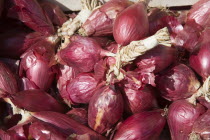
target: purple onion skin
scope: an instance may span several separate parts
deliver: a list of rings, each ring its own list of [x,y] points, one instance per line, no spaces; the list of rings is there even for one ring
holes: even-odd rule
[[[165,117],[163,115],[162,117],[163,110],[155,110],[153,111],[143,112],[135,114],[126,119],[121,125],[117,131],[115,135],[113,140],[157,140],[160,135],[165,125],[166,121]]]
[[[192,128],[194,123],[199,117],[201,115],[205,112],[205,109],[202,105],[198,104],[194,105],[185,100],[179,100],[174,102],[169,106],[168,117],[168,123],[170,130],[172,140],[185,140],[189,138],[189,134],[192,132]]]
[[[62,112],[62,114],[65,110],[65,108],[56,100],[48,94],[45,92],[41,90],[27,90],[14,94],[16,95],[11,95],[11,101],[18,107],[24,109],[28,111],[34,112],[39,111],[49,111]]]
[[[21,91],[33,89],[39,89],[39,87],[38,87],[31,81],[27,78],[23,77],[19,79],[18,83],[19,91]]]
[[[69,115],[68,116],[81,124],[84,124],[82,125],[88,126],[88,114],[86,109],[82,108],[74,108],[65,114]]]
[[[17,81],[14,74],[13,73],[9,68],[9,67],[4,64],[5,63],[0,62],[0,95],[1,97],[2,95],[1,91],[2,92],[6,92],[12,94],[16,94],[14,93],[18,92],[18,88]]]
[[[4,131],[0,129],[0,139],[5,140],[15,140],[11,137],[13,136],[11,136],[7,133]]]
[[[210,116],[209,118],[210,114],[210,110],[208,110],[203,114],[194,122],[192,132],[197,134],[204,140],[208,140],[210,137]]]
[[[96,90],[94,95],[91,99],[89,104],[88,113],[88,123],[91,128],[97,132],[101,134],[112,128],[115,123],[121,118],[123,111],[124,108],[122,107],[124,106],[123,101],[122,95],[115,89],[114,85],[110,86],[106,86],[99,88]]]
[[[208,109],[210,109],[210,103],[207,101],[206,100],[204,97],[198,97],[197,99],[199,103]]]
[[[150,110],[154,108],[158,107],[157,101],[155,97],[154,89],[150,86],[148,85],[144,85],[146,86],[143,86],[139,89],[138,90],[136,89],[124,88],[125,96],[125,102],[126,104],[125,109],[127,109],[127,112],[135,114],[135,113],[139,113],[141,112]]]
[[[24,76],[25,73],[26,77],[38,87],[43,90],[47,90],[51,85],[55,77],[55,74],[57,70],[57,67],[55,66],[50,66],[50,62],[53,57],[54,57],[55,53],[55,44],[52,43],[47,40],[48,38],[43,36],[41,37],[36,37],[40,34],[32,34],[31,37],[31,41],[29,37],[27,44],[28,45],[32,45],[30,49],[29,49],[21,56],[20,71],[20,76]]]
[[[94,140],[105,140],[107,139],[103,137],[87,127],[79,123],[72,119],[68,116],[64,114],[58,113],[56,112],[45,111],[41,112],[38,112],[32,113],[33,116],[38,119],[42,121],[53,125],[54,126],[58,127],[65,134],[69,135],[69,137],[77,139],[78,137],[78,140],[82,140],[81,136],[87,136],[89,139]]]
[[[127,7],[129,6],[128,1],[126,0],[117,0],[113,1],[114,0],[110,1],[101,6],[100,8],[93,11],[93,12],[86,21],[83,25],[82,28],[83,28],[86,35],[89,36],[91,35],[96,36],[109,36],[113,34],[113,23],[118,14],[122,11]]]
[[[151,50],[146,52],[146,53],[136,59],[135,62],[138,67],[139,70],[141,71],[145,71],[145,69],[149,69],[153,68],[155,70],[152,72],[157,73],[165,69],[174,62],[175,62],[176,58],[176,49],[174,48],[164,46],[160,45]]]
[[[44,10],[44,14],[49,17],[49,18],[55,27],[56,26],[62,26],[64,22],[68,21],[67,20],[67,18],[59,6],[49,2],[45,1],[46,2],[43,2],[40,4],[43,10]]]
[[[82,103],[86,104],[89,103],[90,100],[93,95],[95,90],[98,83],[99,82],[95,79],[93,74],[91,73],[80,73],[80,74],[68,83],[66,89],[67,87],[67,94],[62,94],[61,92],[61,96],[66,99],[66,100],[76,104],[77,103]]]
[[[192,70],[187,66],[183,64],[178,64],[165,72],[156,79],[157,88],[161,91],[161,96],[170,101],[172,101],[182,99],[189,97],[194,93],[197,91],[200,86],[200,83],[196,77],[196,76]]]
[[[57,53],[60,62],[61,62],[70,66],[76,67],[80,72],[90,72],[94,69],[94,65],[100,60],[101,46],[95,40],[88,37],[75,36],[76,39],[69,44],[68,45],[67,47],[61,50]]]
[[[113,28],[113,34],[115,41],[119,44],[124,46],[129,44],[132,41],[139,40],[147,36],[147,35],[149,31],[149,23],[148,19],[147,14],[145,3],[141,2],[140,2],[130,6],[124,10],[119,14],[115,20]]]
[[[45,15],[43,10],[37,1],[38,0],[14,0],[14,6],[12,9],[13,12],[18,14],[17,18],[20,20],[27,26],[35,31],[39,32],[45,35],[51,35],[55,33],[55,31],[53,25],[48,16]]]
[[[15,59],[5,58],[0,58],[0,61],[7,65],[14,74],[18,74],[20,61]]]
[[[204,82],[205,80],[210,74],[210,43],[205,43],[207,44],[202,45],[200,49],[197,54],[195,54],[191,55],[189,61],[190,59],[190,66],[201,76],[202,76]]]
[[[30,138],[32,138],[36,140],[66,140],[66,139],[68,136],[64,134],[57,128],[49,124],[39,121],[32,123],[29,128],[29,132]]]
[[[67,88],[67,86],[71,81],[72,80],[79,74],[79,71],[73,67],[71,67],[67,65],[59,65],[59,68],[57,76],[57,87],[59,91],[60,94],[63,95],[68,95]]]

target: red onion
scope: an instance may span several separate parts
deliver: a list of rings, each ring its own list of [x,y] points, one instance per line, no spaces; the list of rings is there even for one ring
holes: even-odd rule
[[[88,126],[88,114],[86,109],[84,108],[73,108],[73,109],[66,113],[69,117],[82,124],[86,126]]]
[[[25,76],[38,87],[43,90],[47,90],[51,85],[55,76],[56,70],[56,66],[50,66],[50,62],[51,60],[54,56],[55,52],[54,53],[55,46],[54,42],[49,41],[49,38],[45,37],[36,37],[40,34],[33,34],[31,35],[31,39],[32,40],[28,39],[27,45],[29,45],[33,44],[30,49],[29,49],[21,56],[20,71],[20,76]]]
[[[139,70],[143,72],[144,71],[152,72],[157,73],[165,69],[171,64],[175,61],[176,57],[176,50],[173,48],[160,45],[153,49],[148,51],[144,54],[138,57],[135,61],[136,65],[137,65]]]
[[[94,66],[100,59],[101,55],[104,55],[104,49],[103,51],[101,47],[94,39],[87,37],[77,36],[73,36],[72,38],[72,42],[65,48],[61,50],[57,53],[58,58],[61,63],[63,62],[64,64],[66,63],[67,65],[76,67],[80,72],[90,72],[93,70]]]
[[[54,28],[50,20],[44,13],[41,7],[37,1],[35,0],[29,0],[31,1],[25,0],[14,0],[14,5],[16,5],[12,8],[13,10],[13,12],[18,14],[18,18],[26,25],[35,31],[39,32],[45,35],[50,35],[55,33]]]
[[[141,2],[140,2],[130,6],[121,12],[117,17],[114,23],[113,30],[113,34],[115,41],[119,44],[124,46],[129,44],[132,41],[139,40],[143,38],[148,34],[149,30],[149,24],[147,14],[146,7],[145,3]]]
[[[196,77],[196,76],[192,70],[187,66],[183,64],[179,64],[171,68],[158,77],[157,77],[156,81],[157,87],[161,92],[161,96],[170,101],[172,101],[189,97],[194,93],[197,91],[200,86],[200,83]]]
[[[105,64],[107,64],[106,60],[108,59],[101,59],[100,61],[95,64],[94,69],[94,78],[98,81],[105,81],[106,75],[106,73],[108,69],[107,65]]]
[[[137,90],[141,88],[142,86],[142,82],[141,80],[143,79],[140,79],[140,75],[136,72],[132,71],[127,71],[125,74],[124,80],[121,81],[121,82],[125,88],[127,88]]]
[[[29,47],[30,46],[24,46],[24,41],[27,35],[29,34],[30,30],[26,28],[23,26],[19,26],[18,24],[14,23],[14,25],[3,25],[2,29],[3,28],[7,28],[6,26],[11,29],[4,31],[0,34],[0,55],[1,57],[12,58],[19,58],[21,54],[25,52]],[[15,26],[17,27],[14,27]]]
[[[105,48],[110,45],[110,43],[113,41],[111,40],[107,37],[99,37],[93,36],[92,39],[95,39],[100,45],[101,46],[104,48]]]
[[[210,75],[210,43],[208,43],[203,45],[202,45],[200,49],[197,54],[194,54],[190,56],[190,65],[201,77],[202,75],[203,81]]]
[[[203,97],[198,97],[197,99],[199,103],[208,109],[210,109],[210,103]]]
[[[72,67],[70,67],[66,65],[59,65],[59,72],[57,76],[57,87],[59,91],[60,94],[63,95],[68,95],[67,89],[67,85],[69,84],[71,80],[75,78],[79,72],[79,71]]]
[[[59,6],[49,2],[45,1],[46,2],[42,2],[41,5],[41,6],[44,11],[44,15],[45,13],[47,17],[48,16],[52,23],[56,26],[62,26],[65,21],[66,23],[67,19],[67,18]]]
[[[0,96],[2,96],[2,92],[5,93],[3,92],[7,92],[11,94],[16,94],[14,93],[18,92],[18,88],[17,81],[14,74],[12,72],[4,63],[0,62]]]
[[[162,131],[165,125],[166,121],[165,117],[163,115],[163,110],[153,110],[155,111],[144,112],[138,113],[131,116],[124,121],[119,128],[116,133],[113,140],[148,140],[157,139]]]
[[[155,97],[154,89],[150,86],[149,85],[145,85],[140,88],[141,89],[136,90],[128,88],[124,88],[125,96],[125,104],[126,102],[125,110],[126,108],[128,112],[135,113],[139,113],[141,112],[150,110],[156,107],[158,107],[156,98]]]
[[[7,133],[4,131],[0,129],[0,139],[5,140],[13,140],[12,136],[11,136]]]
[[[210,137],[210,117],[209,119],[210,114],[210,110],[207,111],[197,119],[195,121],[193,125],[191,137],[189,138],[197,138],[192,136],[194,135],[192,135],[194,132],[195,136],[194,134],[195,137],[197,134],[198,138],[205,140],[209,139]]]
[[[98,83],[98,81],[92,76],[95,76],[91,73],[82,73],[78,75],[65,86],[67,86],[66,88],[67,92],[61,93],[61,95],[64,99],[73,103],[89,103],[90,100],[94,93],[94,89],[95,90]]]
[[[115,123],[121,118],[123,111],[123,100],[122,95],[116,90],[114,85],[110,86],[106,86],[99,88],[96,90],[94,95],[91,99],[89,104],[88,113],[88,123],[91,128],[97,132],[101,134],[112,128]]]
[[[168,124],[170,129],[171,135],[172,140],[184,140],[189,139],[189,134],[190,134],[192,130],[193,124],[199,117],[199,116],[205,112],[205,108],[202,105],[198,104],[194,105],[185,100],[179,100],[174,102],[169,106],[168,117]]]
[[[101,136],[87,127],[75,121],[69,117],[67,115],[55,112],[45,111],[43,112],[38,112],[32,113],[33,116],[38,119],[42,121],[53,125],[54,126],[58,127],[63,132],[68,135],[69,135],[69,138],[76,139],[78,139],[82,137],[82,136],[86,136],[88,138],[92,140],[104,140],[106,139],[102,136]]]
[[[11,95],[10,99],[14,105],[22,109],[24,109],[28,111],[34,112],[39,111],[49,111],[64,112],[64,106],[63,106],[56,100],[48,94],[45,92],[41,90],[27,90],[16,93],[15,95]]]
[[[22,91],[32,89],[39,89],[39,87],[38,87],[31,81],[27,78],[23,77],[20,79],[19,79],[18,83],[19,91]]]
[[[18,60],[6,58],[0,58],[0,61],[7,65],[14,74],[18,74],[20,61]]]
[[[109,1],[103,5],[98,9],[94,10],[93,12],[82,26],[82,27],[79,32],[84,35],[87,36],[93,35],[94,36],[105,36],[112,35],[113,33],[113,23],[118,14],[122,11],[127,7],[129,6],[129,4],[127,0],[112,0],[110,1]]]
[[[190,9],[187,19],[187,22],[191,22],[190,23],[192,27],[196,27],[196,29],[198,29],[202,27],[205,28],[205,27],[209,27],[210,25],[210,20],[209,16],[210,12],[210,1],[206,0],[199,0],[198,2],[193,5],[192,9]]]
[[[63,134],[59,129],[49,124],[39,121],[32,123],[29,128],[29,132],[30,138],[32,138],[36,140],[66,140],[68,136]]]

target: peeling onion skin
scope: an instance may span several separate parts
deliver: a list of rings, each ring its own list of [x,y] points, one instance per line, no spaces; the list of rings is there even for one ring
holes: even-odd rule
[[[12,71],[10,70],[8,66],[1,62],[0,61],[0,96],[2,96],[2,93],[1,92],[7,92],[11,94],[16,94],[14,93],[18,92],[18,87],[16,78]]]
[[[65,63],[69,66],[71,66],[75,67],[81,72],[90,72],[94,69],[94,65],[100,60],[101,46],[95,40],[88,37],[84,37],[78,36],[74,37],[74,36],[72,37],[77,38],[67,45],[67,47],[59,51],[57,54],[59,60]]]
[[[156,100],[154,91],[151,86],[147,85],[145,85],[140,88],[141,89],[136,90],[127,88],[124,88],[125,96],[125,103],[126,107],[124,108],[127,108],[127,112],[135,114],[135,113],[139,113],[144,111],[148,111],[154,108],[156,108],[158,107],[157,100]]]
[[[113,23],[118,14],[122,11],[127,7],[129,6],[129,4],[127,0],[112,0],[110,1],[109,1],[103,5],[98,9],[94,10],[93,12],[82,26],[83,31],[84,29],[84,34],[87,36],[91,36],[89,35],[96,36],[109,36],[113,34]]]
[[[171,47],[168,47],[160,45],[156,47],[155,48],[148,51],[144,54],[138,57],[135,61],[136,65],[137,65],[139,70],[145,71],[145,69],[154,67],[154,73],[156,73],[160,72],[165,69],[174,62],[175,62],[176,58],[176,49]]]
[[[88,126],[88,114],[87,109],[83,108],[73,108],[73,109],[66,113],[69,117],[82,124],[86,126]]]
[[[192,54],[190,57],[189,62],[190,60],[190,65],[203,79],[204,82],[205,80],[210,74],[210,43],[207,43],[203,45],[200,48],[200,49],[197,54]]]
[[[192,131],[193,124],[199,117],[201,115],[205,112],[205,109],[202,105],[198,104],[194,105],[185,100],[179,100],[174,102],[169,106],[168,117],[168,123],[170,130],[172,140],[184,140],[189,139],[189,135]]]
[[[140,40],[141,39],[147,36],[147,35],[149,31],[149,23],[147,15],[146,6],[144,2],[140,2],[130,6],[124,10],[119,14],[115,20],[113,28],[113,34],[115,41],[119,44],[123,46],[127,45],[132,41]]]
[[[179,64],[171,68],[166,71],[161,75],[156,78],[156,83],[157,87],[160,91],[161,92],[161,96],[170,101],[173,101],[190,97],[191,95],[197,91],[200,86],[200,83],[197,78],[194,72],[187,66],[183,64]]]
[[[143,112],[135,114],[126,119],[120,126],[115,135],[113,140],[157,140],[160,135],[164,127],[166,122],[166,119],[163,115],[162,117],[163,110],[155,110],[153,111]]]
[[[204,140],[208,140],[210,137],[210,116],[209,118],[210,114],[210,110],[208,110],[203,114],[194,122],[192,132],[197,134]]]
[[[121,93],[115,89],[114,85],[110,85],[112,86],[105,86],[100,88],[96,90],[94,95],[91,99],[89,104],[88,113],[88,123],[91,128],[97,132],[101,134],[105,133],[108,130],[112,128],[117,121],[121,118],[123,111],[124,107],[123,109],[124,104],[123,103],[123,99]]]
[[[91,73],[81,73],[78,75],[72,80],[67,84],[67,94],[62,94],[61,92],[61,96],[67,100],[73,103],[82,103],[86,104],[89,103],[90,100],[93,95],[95,90],[98,83],[99,82],[95,79],[93,74]]]

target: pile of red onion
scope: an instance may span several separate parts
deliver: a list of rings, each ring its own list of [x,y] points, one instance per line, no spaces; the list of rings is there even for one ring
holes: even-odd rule
[[[166,10],[157,8],[149,8],[146,1],[133,2],[128,0],[111,0],[107,2],[102,2],[98,0],[82,0],[82,8],[80,12],[69,11],[65,12],[57,5],[48,1],[32,0],[0,0],[0,140],[25,140],[29,139],[38,140],[138,140],[205,140],[210,138],[210,87],[210,7],[210,0],[200,0],[191,7],[187,7],[183,10],[170,8]]]

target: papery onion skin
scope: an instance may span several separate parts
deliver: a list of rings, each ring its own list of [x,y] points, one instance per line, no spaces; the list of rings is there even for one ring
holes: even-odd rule
[[[206,97],[198,97],[197,99],[199,103],[208,109],[210,109],[210,103],[204,98]]]
[[[112,128],[115,123],[121,118],[123,111],[123,99],[121,93],[115,89],[114,85],[110,86],[104,86],[96,90],[94,95],[91,99],[89,104],[88,113],[88,123],[91,128],[97,132],[101,134],[104,133],[111,128]]]
[[[93,12],[82,26],[83,31],[86,36],[91,36],[89,35],[96,36],[109,36],[113,34],[113,23],[118,14],[122,11],[127,7],[129,6],[128,1],[126,0],[114,0],[116,1],[110,0],[112,1],[109,1],[103,5],[98,9],[94,10]]]
[[[0,96],[2,96],[2,93],[1,92],[7,92],[11,94],[16,94],[14,93],[18,92],[18,87],[16,78],[12,71],[9,68],[9,67],[4,64],[5,63],[0,62],[0,93],[1,93]]]
[[[13,103],[15,105],[20,108],[24,109],[28,111],[34,112],[39,111],[52,111],[61,112],[65,112],[65,108],[56,100],[48,94],[45,92],[41,90],[37,90],[33,89],[35,90],[27,90],[19,92],[14,95],[11,95],[11,100]]]
[[[32,89],[39,89],[39,87],[38,87],[31,81],[27,78],[23,77],[22,78],[18,80],[18,83],[19,91],[22,91]]]
[[[204,140],[206,140],[210,138],[210,117],[209,119],[210,114],[210,110],[208,110],[197,119],[196,120],[193,125],[193,127],[192,132],[197,134]]]
[[[145,3],[141,2],[140,2],[130,6],[124,10],[119,14],[115,20],[113,28],[113,34],[115,41],[119,44],[123,46],[127,45],[132,41],[139,40],[147,36],[147,35],[149,31],[149,23],[148,19],[147,14]]]
[[[157,73],[165,69],[176,60],[176,52],[175,48],[168,47],[160,45],[153,49],[148,51],[144,54],[138,57],[135,61],[136,65],[137,65],[139,70],[145,71],[145,69],[151,69],[149,68],[153,67],[155,68],[153,72],[156,73]]]
[[[73,109],[66,113],[69,117],[82,124],[86,126],[88,126],[88,113],[86,109],[84,108],[73,108]]]
[[[183,64],[178,64],[173,67],[169,69],[161,75],[158,77],[156,79],[157,88],[161,91],[161,96],[170,101],[178,100],[179,99],[183,99],[189,97],[194,93],[197,91],[200,86],[200,83],[197,78],[194,72],[187,66]]]
[[[60,61],[65,62],[68,66],[72,66],[77,68],[80,72],[90,72],[93,70],[94,66],[100,59],[101,47],[95,40],[88,37],[84,37],[78,36],[74,37],[73,35],[73,38],[77,38],[70,43],[69,43],[67,47],[61,50],[57,53],[57,55]]]
[[[200,48],[200,49],[197,54],[193,54],[191,55],[189,61],[190,59],[190,65],[203,79],[204,82],[205,80],[210,74],[210,41],[209,43],[203,44]]]
[[[125,108],[128,107],[128,112],[132,112],[133,114],[138,113],[145,111],[148,111],[154,108],[157,108],[158,106],[157,101],[155,97],[155,92],[153,88],[149,85],[145,85],[143,86],[137,90],[138,89],[133,90],[135,89],[124,88],[125,96],[126,105]]]
[[[7,65],[14,74],[18,74],[19,68],[20,60],[13,59],[7,58],[0,58],[0,61]]]
[[[23,77],[25,73],[26,78],[27,78],[42,90],[47,90],[51,85],[55,77],[55,75],[57,71],[57,66],[50,66],[50,62],[53,57],[54,57],[55,53],[55,43],[48,40],[49,38],[45,36],[42,36],[38,33],[34,33],[29,36],[28,35],[28,40],[25,45],[31,45],[30,49],[27,50],[21,57],[20,69],[19,73],[21,77]]]
[[[41,112],[36,112],[32,113],[32,116],[47,123],[49,123],[59,128],[63,132],[68,135],[72,136],[76,136],[86,135],[92,139],[90,140],[106,140],[106,138],[105,138],[87,127],[83,125],[82,125],[69,117],[67,115],[55,112],[48,111],[45,111]],[[75,135],[70,135],[73,134]]]
[[[67,19],[67,18],[59,6],[49,2],[45,1],[46,2],[43,2],[40,4],[43,10],[46,11],[43,13],[47,15],[45,16],[48,16],[51,21],[52,22],[54,26],[62,26],[65,21],[66,23]]]
[[[193,124],[199,117],[201,115],[205,112],[205,109],[202,105],[198,104],[194,105],[185,100],[179,100],[174,102],[169,106],[168,117],[168,123],[170,130],[172,140],[185,140],[189,138],[189,135],[192,131]]]
[[[99,82],[95,79],[93,74],[91,73],[82,73],[78,75],[77,76],[67,84],[67,94],[61,94],[61,96],[67,100],[74,103],[89,103],[90,100],[94,93],[94,89],[95,90],[98,83]]]
[[[0,138],[3,140],[13,140],[12,136],[11,136],[7,133],[1,129],[0,130]]]
[[[36,140],[42,139],[45,140],[49,139],[52,140],[66,140],[66,139],[68,136],[64,134],[57,128],[49,124],[39,121],[32,123],[29,128],[29,133],[30,137],[35,139]]]
[[[126,119],[120,126],[115,135],[113,140],[150,140],[157,139],[165,126],[166,120],[164,116],[162,116],[163,110],[155,110],[153,111],[143,112],[135,114]]]

